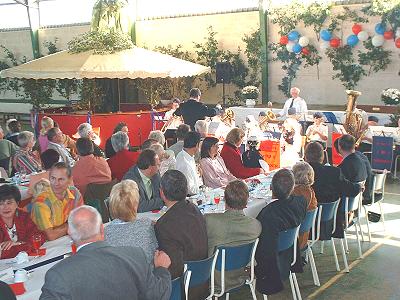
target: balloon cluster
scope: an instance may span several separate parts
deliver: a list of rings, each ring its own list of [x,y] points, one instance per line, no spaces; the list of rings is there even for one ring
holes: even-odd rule
[[[308,38],[304,36],[300,36],[299,32],[295,30],[293,30],[286,36],[281,36],[280,41],[280,45],[285,45],[288,52],[293,52],[297,54],[301,53],[306,56],[310,54],[310,50],[307,46],[309,45],[309,40]]]

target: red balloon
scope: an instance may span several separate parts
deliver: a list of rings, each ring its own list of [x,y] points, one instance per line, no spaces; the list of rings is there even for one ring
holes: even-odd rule
[[[283,45],[287,45],[289,40],[288,41],[288,37],[286,36],[281,36],[280,40],[280,44]]]
[[[338,48],[340,46],[341,40],[338,38],[334,38],[330,40],[330,46],[334,48]]]
[[[393,35],[393,31],[389,30],[391,31],[385,31],[384,34],[384,39],[389,40],[393,39],[394,33]]]
[[[310,54],[310,52],[308,48],[307,47],[303,47],[305,48],[302,48],[302,54],[305,55],[305,56]]]
[[[352,27],[352,32],[356,35],[360,32],[362,31],[362,26],[358,24],[354,24]]]
[[[400,48],[400,38],[397,38],[395,41],[395,46],[398,48]]]

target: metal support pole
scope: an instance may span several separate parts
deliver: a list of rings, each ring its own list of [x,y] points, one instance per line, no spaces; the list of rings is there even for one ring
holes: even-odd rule
[[[269,100],[268,87],[268,54],[267,50],[268,40],[268,21],[266,9],[267,0],[259,0],[259,13],[260,27],[261,51],[261,59],[262,79],[261,83],[262,87],[262,103],[267,104]]]
[[[39,1],[29,0],[25,0],[30,31],[31,40],[33,57],[35,59],[40,57],[39,43],[39,39],[38,32],[40,25],[39,5]]]

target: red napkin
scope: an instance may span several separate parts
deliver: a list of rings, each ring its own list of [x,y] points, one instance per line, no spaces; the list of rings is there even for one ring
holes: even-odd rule
[[[42,248],[38,249],[38,252],[35,251],[37,250],[31,249],[27,251],[27,252],[29,256],[42,256],[46,255],[46,248]]]
[[[152,213],[159,213],[161,211],[159,210],[152,210]]]
[[[24,288],[24,283],[22,282],[17,283],[9,284],[9,285],[13,292],[16,296],[24,294],[26,291],[25,286]]]

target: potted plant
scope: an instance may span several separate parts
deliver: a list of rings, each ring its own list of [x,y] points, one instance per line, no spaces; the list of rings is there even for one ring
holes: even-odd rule
[[[260,92],[259,93],[259,89],[255,86],[247,86],[243,88],[241,92],[243,97],[243,99],[245,99],[246,106],[249,107],[254,107],[255,105]]]
[[[387,105],[396,105],[400,104],[400,91],[397,89],[392,88],[388,88],[388,89],[383,90],[381,94],[381,100]]]

